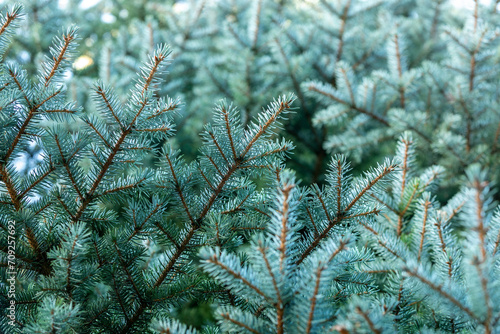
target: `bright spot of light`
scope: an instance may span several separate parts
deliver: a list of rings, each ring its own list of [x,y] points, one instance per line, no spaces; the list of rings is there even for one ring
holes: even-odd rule
[[[94,63],[93,59],[87,55],[83,55],[79,57],[78,57],[73,64],[73,67],[77,70],[82,70],[90,66]]]
[[[88,9],[94,6],[100,2],[102,0],[82,0],[80,3],[79,7],[83,9]]]
[[[178,14],[181,13],[186,12],[189,8],[189,4],[186,2],[177,2],[173,5],[172,9],[173,8],[174,13]]]
[[[66,9],[68,5],[69,1],[70,0],[59,0],[58,3],[59,8],[64,9]]]
[[[110,24],[115,22],[116,21],[116,17],[110,13],[103,13],[101,16],[101,20],[102,22]]]

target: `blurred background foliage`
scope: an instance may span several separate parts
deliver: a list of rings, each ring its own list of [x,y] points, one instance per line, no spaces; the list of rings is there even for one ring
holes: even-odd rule
[[[462,143],[465,131],[484,131],[484,125],[468,122],[477,112],[484,122],[498,116],[498,71],[499,53],[497,39],[486,45],[481,61],[488,62],[477,76],[477,94],[465,94],[452,87],[444,87],[440,83],[456,81],[459,86],[461,73],[467,78],[471,60],[454,58],[452,53],[460,53],[460,41],[455,41],[451,30],[465,32],[474,15],[480,16],[481,27],[490,25],[489,34],[497,27],[496,2],[478,3],[477,15],[473,1],[467,9],[463,2],[438,0],[365,0],[361,1],[327,0],[194,0],[190,1],[118,0],[24,0],[27,17],[6,56],[22,64],[33,75],[53,37],[66,26],[78,25],[80,38],[79,55],[68,74],[69,96],[90,113],[95,108],[89,98],[88,90],[97,79],[112,85],[119,95],[125,98],[140,64],[158,43],[168,43],[173,49],[173,61],[159,95],[179,96],[183,102],[183,112],[178,116],[176,141],[188,159],[193,159],[200,144],[199,132],[209,120],[214,103],[223,98],[231,101],[243,111],[243,122],[248,122],[271,97],[288,92],[297,94],[296,112],[285,125],[282,133],[298,146],[289,164],[305,182],[321,182],[328,154],[343,152],[356,162],[355,169],[361,170],[394,151],[395,140],[402,130],[412,130],[418,134],[423,166],[441,164],[450,169],[450,179],[472,162],[482,160],[495,169],[490,160],[497,159],[498,149],[491,150],[491,159],[485,156],[484,144],[499,146],[494,122],[490,123],[489,138],[479,135]],[[339,92],[351,86],[355,101],[369,100],[379,121],[346,99],[343,104],[315,92],[313,88],[323,84]],[[489,108],[497,110],[489,114],[475,110],[459,112],[457,106],[477,103],[477,96],[484,96],[484,89],[492,93]],[[388,68],[401,60],[406,73],[402,76]],[[391,50],[392,35],[399,37],[400,50]],[[405,91],[406,104],[400,100],[401,91]],[[32,156],[39,147],[27,148]],[[457,151],[449,155],[450,147],[456,147]],[[437,74],[425,77],[426,70]],[[341,77],[345,74],[351,78],[344,82]],[[464,155],[459,149],[468,144]],[[468,40],[474,43],[474,32]],[[373,96],[366,92],[373,89]],[[450,181],[446,186],[455,187]]]

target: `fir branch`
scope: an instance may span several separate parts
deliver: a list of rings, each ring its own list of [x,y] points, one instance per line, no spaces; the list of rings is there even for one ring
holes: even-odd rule
[[[161,274],[156,281],[154,286],[157,287],[162,284],[168,274],[182,254],[188,245],[191,239],[194,235],[196,231],[200,228],[200,224],[207,214],[212,206],[215,202],[229,178],[236,171],[238,166],[236,161],[228,171],[222,178],[217,187],[208,201],[204,207],[199,217],[196,221],[192,222],[192,226],[191,228],[184,238],[176,252],[174,253],[169,262],[165,267]]]
[[[400,81],[401,80],[403,73],[402,74],[401,54],[399,42],[399,37],[397,33],[394,36],[395,53],[397,62],[397,70]],[[400,85],[399,89],[401,106],[404,110],[405,106],[405,90],[404,86],[400,83],[399,85]]]
[[[479,14],[478,16],[479,4],[479,0],[474,0],[475,5],[474,7],[474,11],[473,15],[474,19],[474,26],[473,24],[474,30],[474,34],[477,30],[478,20]]]
[[[382,334],[382,331],[376,328],[375,324],[373,322],[370,318],[368,314],[363,311],[358,305],[356,308],[356,312],[362,316],[363,318],[367,323],[368,324],[371,331],[376,334]]]
[[[47,203],[35,212],[33,216],[36,216],[49,207],[53,205],[53,202],[49,202]]]
[[[403,256],[399,255],[395,249],[391,249],[389,245],[381,240],[378,240],[378,244],[388,251],[391,254],[397,258],[403,261],[405,260]],[[379,234],[372,229],[367,226],[363,226],[367,229],[373,233],[377,235]]]
[[[241,208],[248,198],[250,197],[251,193],[248,193],[243,199],[235,208],[221,212],[221,214],[228,214],[233,213],[238,211],[242,211],[243,209]]]
[[[441,0],[437,1],[433,17],[430,31],[430,35],[431,39],[434,39],[436,35],[437,28],[440,14],[441,14],[441,5],[443,2],[444,1]]]
[[[99,197],[105,196],[109,194],[125,190],[134,188],[138,186],[145,181],[146,181],[146,178],[143,178],[139,180],[138,181],[128,185],[121,186],[111,189],[107,190],[102,193],[98,195],[96,195],[96,198]]]
[[[142,303],[143,298],[141,293],[139,289],[134,281],[132,276],[128,268],[128,266],[122,255],[120,251],[117,243],[115,239],[113,243],[122,267],[126,274],[127,278],[132,285],[133,289],[137,296],[138,300]]]
[[[408,161],[409,157],[408,152],[410,148],[411,143],[405,138],[402,138],[401,141],[403,143],[404,147],[403,161],[401,183],[402,183],[401,187],[401,191],[400,198],[404,197],[403,196],[406,184],[406,175],[408,171],[409,167],[408,166]]]
[[[283,272],[283,264],[286,257],[286,241],[288,232],[288,228],[289,202],[289,196],[291,191],[294,187],[294,185],[286,184],[281,191],[283,195],[283,207],[281,211],[281,226],[280,245],[278,249],[280,252],[280,271]]]
[[[96,162],[98,163],[101,168],[101,170],[104,166],[104,165],[93,148],[92,147],[90,151],[92,152],[92,153],[94,157]]]
[[[13,182],[3,163],[0,162],[0,174],[5,185],[8,193],[14,206],[16,211],[19,211],[21,208],[21,202],[13,183]]]
[[[284,305],[280,291],[280,290],[277,284],[276,278],[273,272],[270,264],[265,253],[266,249],[262,244],[260,240],[257,249],[261,254],[264,261],[269,274],[272,280],[273,286],[276,293],[277,303],[274,304],[277,310],[276,329],[277,334],[284,334],[284,324],[283,320],[284,312]],[[282,262],[285,250],[283,243],[279,249],[281,253],[280,258],[280,271],[282,271]],[[285,219],[285,213],[283,213],[283,219]],[[243,276],[238,278],[244,280]],[[283,203],[287,203],[285,198]],[[243,282],[248,285],[245,281]],[[287,194],[283,196],[287,196]],[[286,225],[286,221],[284,224]]]
[[[446,263],[448,266],[448,276],[451,280],[453,272],[453,260],[451,256],[448,253],[446,249],[447,244],[445,243],[443,235],[443,231],[441,222],[438,218],[434,224],[435,225],[438,232],[438,235],[440,243],[441,243],[440,248],[443,252],[448,258],[448,260]]]
[[[64,43],[57,57],[58,58],[54,57],[53,61],[54,61],[53,65],[48,75],[44,77],[45,81],[44,86],[46,89],[49,85],[51,80],[54,76],[56,72],[59,68],[61,64],[67,57],[67,52],[72,42],[74,42],[77,36],[76,34],[76,30],[70,29],[67,33],[62,35]]]
[[[60,203],[66,212],[72,219],[73,221],[75,218],[72,213],[71,211],[66,204],[62,199],[60,196],[56,196],[57,199]]]
[[[183,207],[192,226],[196,226],[196,223],[192,216],[190,212],[185,198],[183,194],[177,177],[175,171],[173,164],[168,154],[165,155],[165,156],[168,162],[172,175],[175,185],[175,189],[178,195],[181,200]]]
[[[228,31],[235,37],[236,41],[238,41],[243,48],[249,47],[247,44],[235,30],[233,25],[232,24],[228,24]]]
[[[218,167],[218,166],[215,162],[211,156],[207,155],[204,156],[207,158],[217,171],[220,176],[223,177],[224,175]]]
[[[241,161],[246,155],[250,150],[258,139],[267,132],[268,128],[276,121],[285,110],[290,108],[290,105],[293,101],[293,97],[291,97],[284,101],[280,100],[278,103],[279,107],[270,115],[265,123],[259,126],[259,130],[253,137],[245,148],[240,156]]]
[[[475,315],[473,311],[459,301],[447,292],[443,290],[442,286],[434,284],[429,280],[421,275],[415,270],[413,271],[404,265],[403,269],[407,274],[418,279],[420,281],[438,293],[457,307],[466,313],[472,318],[480,322],[481,322],[479,318]]]
[[[313,241],[306,249],[301,255],[299,259],[297,260],[296,265],[300,265],[319,244],[323,239],[325,239],[328,234],[333,227],[338,223],[338,219],[337,218],[333,220],[332,220],[326,228],[316,237],[315,237]]]
[[[341,73],[345,80],[346,86],[347,89],[351,100],[351,103],[355,108],[356,106],[354,93],[348,78],[347,73],[344,67],[340,66],[339,65],[339,69]]]
[[[111,145],[98,130],[95,126],[94,124],[87,120],[84,120],[87,125],[97,134],[108,148],[112,149],[112,147]]]
[[[117,115],[109,100],[106,95],[106,93],[102,87],[101,85],[98,85],[95,92],[102,98],[107,108],[115,119],[117,123],[123,131],[124,129],[124,127]]]
[[[56,168],[51,162],[50,165],[49,169],[36,180],[27,187],[24,191],[19,194],[19,198],[24,198],[24,196],[41,182],[53,172]]]
[[[461,105],[466,115],[466,131],[465,135],[466,143],[466,152],[470,152],[471,146],[471,128],[472,116],[464,100],[462,95],[462,91],[460,87],[458,87],[460,105]]]
[[[347,106],[372,118],[386,126],[390,126],[389,122],[384,118],[381,116],[375,114],[365,109],[361,108],[349,103],[346,101],[333,95],[318,88],[316,86],[310,85],[308,90],[316,92],[329,98],[336,102],[340,103]]]
[[[2,25],[0,29],[0,36],[3,37],[2,35],[5,33],[13,21],[21,16],[21,14],[20,12],[22,7],[18,6],[16,7],[14,7],[12,11],[7,12],[6,17],[6,19]]]
[[[306,210],[309,218],[313,226],[314,231],[314,235],[316,238],[319,234],[316,224],[316,223],[313,218],[311,213],[308,207],[306,207]]]
[[[123,132],[113,148],[102,168],[100,172],[94,181],[89,191],[85,195],[81,204],[72,219],[73,223],[79,220],[88,206],[92,201],[94,194],[104,177],[108,170],[111,166],[114,161],[115,156],[118,152],[127,135],[131,132],[130,128]]]
[[[230,164],[228,159],[226,157],[220,145],[214,135],[213,132],[209,131],[208,132],[208,133],[212,139],[212,140],[214,144],[217,148],[221,155],[228,165]],[[230,137],[230,141],[232,149],[233,151],[234,147],[234,143],[232,139],[232,137]],[[227,128],[228,134],[228,136],[230,132],[230,128]],[[234,153],[234,157],[236,157],[235,151]]]
[[[153,299],[152,301],[154,302],[158,302],[165,301],[165,300],[172,299],[189,291],[195,290],[198,287],[197,284],[192,284],[180,290],[161,298]],[[221,290],[219,291],[204,291],[200,292],[204,295],[207,294],[215,294],[217,293],[226,292],[225,290]]]
[[[418,252],[417,260],[420,261],[421,259],[421,255],[423,250],[425,234],[427,222],[428,214],[429,209],[432,203],[430,201],[426,200],[425,201],[423,205],[424,207],[424,211],[422,225],[422,231],[420,232],[421,236],[420,241]]]
[[[329,11],[333,14],[338,17],[340,16],[340,13],[326,0],[320,0],[320,1],[327,9]]]
[[[343,49],[344,43],[344,37],[345,29],[348,17],[349,9],[351,5],[351,0],[348,0],[343,9],[342,15],[341,15],[340,19],[341,25],[339,31],[339,36],[338,38],[339,40],[337,48],[336,61],[337,62],[341,61]]]
[[[199,166],[197,166],[198,170],[202,176],[203,178],[211,189],[213,192],[215,189],[203,171]]]
[[[179,107],[179,103],[171,103],[173,104],[169,104],[168,107],[164,108],[163,109],[156,112],[152,115],[147,117],[146,119],[149,120],[157,117],[169,111],[173,111],[177,109]]]
[[[315,194],[317,197],[321,205],[327,219],[329,223],[333,222],[334,221],[331,217],[329,213],[329,211],[320,193],[315,189]]]
[[[177,249],[180,247],[176,240],[172,237],[168,231],[163,228],[159,222],[154,223],[156,224],[154,225],[158,227],[158,228],[172,243],[175,247]]]
[[[172,270],[176,263],[187,248],[189,243],[197,230],[196,226],[192,226],[184,238],[175,252],[171,257],[170,260],[158,278],[155,282],[153,287],[159,287],[167,277],[168,273]],[[136,314],[139,313],[137,316],[138,318],[144,310],[144,306],[142,303],[141,306],[136,312]],[[126,330],[121,332],[126,333]]]
[[[232,100],[234,100],[234,98],[232,92],[216,77],[208,67],[205,67],[206,71],[206,72],[209,76],[211,80],[222,94]],[[229,24],[228,28],[230,31],[232,29],[230,25]]]
[[[481,283],[481,287],[483,292],[484,300],[487,310],[486,318],[484,319],[483,324],[485,328],[485,333],[493,333],[491,325],[491,321],[493,318],[493,310],[492,308],[490,295],[488,289],[488,281],[484,275],[482,268],[481,270],[481,265],[475,261],[473,261],[473,263],[476,268]]]
[[[485,245],[485,241],[487,228],[485,228],[483,218],[483,201],[481,196],[485,186],[483,183],[478,180],[474,180],[473,185],[475,189],[476,215],[477,223],[478,221],[477,231],[479,235],[481,255],[482,261],[486,261],[487,254]]]
[[[70,169],[69,163],[69,159],[67,160],[65,159],[64,154],[57,135],[55,135],[54,138],[58,148],[62,161],[62,163],[67,173],[73,187],[77,193],[81,201],[83,201],[83,196],[80,190]]]
[[[493,140],[491,149],[490,154],[495,154],[497,150],[497,146],[500,138],[500,123],[499,121],[495,135]]]
[[[358,194],[347,206],[347,207],[342,211],[347,212],[360,200],[362,196],[374,186],[384,177],[392,172],[396,169],[396,165],[391,165],[387,167],[384,167],[382,171],[379,175],[369,182],[369,184],[364,187]]]
[[[73,255],[78,239],[78,234],[73,241],[72,245],[67,258],[66,259],[66,260],[68,264],[66,275],[66,292],[67,292],[70,299],[73,299],[72,294],[71,279],[71,275],[72,265]]]
[[[230,317],[229,313],[221,313],[220,316],[226,320],[230,321],[232,323],[249,331],[252,333],[257,334],[261,334],[260,332],[237,320]]]
[[[355,214],[343,217],[342,220],[344,220],[361,217],[370,215],[374,214],[377,215],[379,214],[381,210],[377,209],[373,209],[373,210],[368,211]]]
[[[42,101],[36,105],[34,107],[35,110],[37,110],[49,101],[58,95],[63,91],[59,89],[60,90],[58,90],[51,94]],[[51,111],[52,110],[44,110],[44,112],[51,112]],[[59,112],[57,111],[55,111],[53,109],[52,112]],[[59,111],[61,112],[63,112],[64,111]],[[74,110],[73,112],[70,113],[74,113]]]
[[[261,20],[260,19],[262,7],[262,0],[258,0],[257,3],[257,8],[255,18],[255,29],[253,37],[252,46],[252,50],[256,50],[257,48],[258,39],[259,35],[260,27]]]
[[[116,276],[112,275],[113,287],[114,290],[118,299],[119,304],[121,309],[124,316],[127,321],[127,325],[131,320],[132,319],[129,319],[127,310],[125,306],[119,291],[120,290],[120,286],[117,284],[116,280]],[[121,333],[125,333],[127,332],[123,332]]]
[[[255,207],[252,209],[255,210],[255,211],[260,213],[261,214],[265,216],[270,217],[270,215],[265,212],[264,212],[261,210]]]
[[[470,65],[469,84],[469,91],[472,91],[474,88],[474,82],[476,70],[476,58],[477,54],[479,51],[484,38],[486,34],[487,30],[484,30],[481,35],[479,40],[476,46],[471,55]],[[476,0],[476,8],[478,4]],[[475,27],[474,30],[475,32]]]
[[[321,197],[318,197],[327,217],[329,223],[325,229],[313,240],[302,254],[298,260],[296,264],[300,264],[319,244],[328,234],[331,229],[342,221],[346,219],[366,215],[373,213],[378,213],[378,210],[374,210],[370,212],[360,213],[355,214],[351,216],[346,216],[345,213],[352,209],[352,208],[361,197],[368,191],[379,181],[385,176],[395,170],[396,165],[390,165],[389,167],[385,167],[379,175],[369,182],[343,210],[338,212],[338,216],[334,218],[331,218],[328,212],[326,205],[322,200]]]
[[[73,114],[77,112],[75,110],[65,109],[50,109],[48,110],[43,110],[44,113],[62,113]],[[28,134],[27,132],[26,134]]]
[[[493,249],[492,254],[494,257],[499,249],[500,245],[500,230],[497,236],[497,238],[494,244],[494,248]]]
[[[307,323],[306,332],[308,334],[311,332],[315,309],[316,307],[317,297],[319,293],[320,282],[321,280],[321,275],[323,271],[325,268],[321,266],[318,266],[318,267],[315,274],[316,278],[315,282],[315,286],[314,290],[313,295],[311,298],[311,302],[308,319]]]
[[[110,304],[107,305],[107,306],[102,309],[102,310],[98,312],[84,324],[89,327],[90,327],[91,324],[96,320],[100,318],[106,312],[107,312],[110,306]]]
[[[163,126],[161,127],[156,128],[140,129],[136,129],[137,132],[167,132],[172,130],[172,128],[171,127]]]
[[[399,215],[398,209],[397,211],[394,207],[393,207],[375,195],[376,194],[371,193],[370,196],[370,197],[374,198],[377,202],[383,205],[391,211],[396,214]]]
[[[145,78],[145,82],[141,92],[141,94],[143,94],[148,91],[149,87],[151,84],[155,75],[159,69],[159,68],[163,62],[167,59],[169,52],[159,52],[159,53],[153,56],[153,63],[148,76],[149,77]],[[135,123],[135,118],[137,118],[141,111],[140,109],[139,111],[134,119],[131,124]]]
[[[8,72],[11,77],[14,81],[16,83],[17,87],[22,94],[29,108],[32,109],[32,104],[28,96],[20,82],[18,78],[18,73],[14,72],[11,68],[8,68]],[[30,115],[29,113],[27,117],[28,122],[29,124]],[[25,122],[23,125],[26,124],[26,119]],[[21,130],[23,127],[22,125]]]
[[[417,192],[418,188],[418,183],[414,188],[410,197],[406,205],[401,212],[397,212],[398,216],[397,235],[399,237],[401,236],[403,228],[403,220],[404,216],[409,208]]]
[[[272,298],[271,298],[264,293],[261,289],[250,282],[238,273],[234,271],[223,263],[219,261],[217,255],[211,255],[213,256],[208,259],[207,258],[207,262],[211,263],[217,266],[223,270],[236,279],[242,282],[243,284],[251,289],[261,296],[266,300],[272,303],[273,303]]]
[[[148,215],[144,220],[140,226],[136,226],[135,230],[134,231],[130,236],[128,239],[128,241],[129,241],[142,230],[145,224],[149,221],[152,216],[158,212],[162,205],[162,203],[158,203],[154,208]]]

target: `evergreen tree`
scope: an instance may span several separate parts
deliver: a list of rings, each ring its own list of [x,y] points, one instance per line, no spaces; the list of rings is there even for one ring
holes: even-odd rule
[[[113,38],[96,42],[86,25],[81,33],[71,26],[54,37],[50,48],[45,43],[52,30],[39,15],[44,41],[34,48],[31,39],[22,40],[18,34],[23,9],[18,5],[6,10],[0,18],[0,274],[2,278],[0,300],[4,315],[0,320],[1,333],[287,333],[360,332],[499,333],[500,207],[494,197],[494,181],[498,179],[498,89],[496,11],[475,5],[473,17],[467,23],[447,13],[444,1],[365,2],[325,1],[300,5],[292,1],[257,1],[247,10],[240,1],[211,4],[194,0],[186,10],[159,20],[154,14],[177,4],[122,2],[109,13],[120,23],[128,14],[135,18]],[[103,48],[98,71],[70,69],[80,40],[89,48]],[[340,132],[326,141],[323,148],[333,152],[338,149],[358,160],[373,151],[380,163],[360,174],[343,154],[331,156],[313,146],[322,144],[330,128]],[[194,328],[185,323],[178,311],[188,303],[209,305],[214,317]],[[281,137],[300,139],[298,164],[313,166],[308,179],[325,180],[321,184],[302,182],[286,162],[296,143]],[[197,142],[186,130],[197,128],[194,118],[216,102],[196,146],[180,144]],[[41,11],[67,24],[80,18],[45,12],[38,0],[26,9],[29,16]],[[281,96],[259,112],[267,96],[288,89],[296,93]],[[455,195],[442,195],[439,182],[461,186]],[[381,158],[395,137],[397,141],[395,158]],[[36,152],[26,168],[18,168],[25,152]],[[156,43],[169,33],[174,34],[172,47]],[[433,24],[421,29],[415,14]],[[228,23],[203,30],[202,23]],[[181,99],[169,97],[170,90],[186,99],[183,109]],[[227,101],[215,99],[224,96],[235,100],[241,109]],[[377,152],[371,142],[388,144]],[[184,125],[184,132],[176,133],[176,121]],[[432,150],[431,157],[422,157],[422,150]],[[226,52],[236,48],[240,59]],[[126,29],[135,26],[134,40]],[[69,0],[67,10],[79,4]],[[411,46],[424,45],[414,54]],[[394,19],[395,27],[383,22]]]
[[[355,152],[358,157],[374,151],[365,149],[375,143],[380,145],[407,130],[412,131],[419,139],[420,150],[427,153],[423,165],[439,163],[452,175],[463,172],[470,165],[480,161],[484,166],[492,169],[494,181],[498,179],[498,125],[498,52],[499,34],[495,24],[498,20],[498,14],[489,8],[480,7],[479,1],[475,1],[474,9],[464,21],[456,23],[442,13],[449,11],[448,5],[442,1],[418,1],[419,5],[407,14],[417,14],[418,18],[395,16],[387,18],[395,24],[389,26],[385,40],[387,66],[378,64],[365,72],[357,71],[357,62],[345,59],[337,63],[335,83],[315,81],[303,84],[311,94],[328,107],[316,114],[316,122],[331,128],[335,131],[324,144],[329,151],[340,150],[347,153]],[[414,21],[429,19],[428,30],[418,31],[419,25]]]

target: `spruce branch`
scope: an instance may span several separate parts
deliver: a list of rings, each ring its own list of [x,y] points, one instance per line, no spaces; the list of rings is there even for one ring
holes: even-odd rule
[[[443,289],[443,287],[432,282],[425,277],[420,274],[415,270],[413,270],[407,267],[403,267],[403,269],[409,276],[414,277],[433,290],[450,302],[458,308],[467,314],[472,318],[481,322],[479,318],[475,315],[473,311]]]
[[[124,127],[120,136],[113,146],[113,147],[96,178],[95,178],[91,187],[83,197],[83,201],[73,216],[72,222],[78,221],[94,198],[97,189],[101,183],[105,175],[113,163],[116,155],[127,137],[133,130],[133,126],[150,100],[151,99],[143,95],[148,91],[150,85],[154,82],[155,77],[161,69],[164,64],[168,59],[168,56],[170,52],[167,47],[160,47],[153,56],[151,63],[149,65],[150,68],[148,73],[145,69],[142,71],[144,81],[140,80],[139,81],[142,85],[140,92],[141,98],[138,98],[136,94],[132,99],[138,101],[139,107],[130,123]],[[102,95],[106,102],[106,105],[110,105],[104,94]],[[99,86],[97,91],[98,95],[101,90]],[[114,116],[113,108],[109,109]],[[147,76],[143,75],[147,73]]]
[[[397,73],[399,77],[400,81],[403,75],[403,67],[401,57],[400,43],[399,36],[397,33],[394,36],[394,41],[395,55],[397,63]],[[405,106],[405,90],[404,86],[401,85],[399,88],[401,106],[404,110]]]
[[[68,58],[68,54],[71,50],[72,45],[77,37],[77,29],[73,27],[73,28],[68,29],[66,33],[61,36],[63,41],[62,45],[58,46],[59,52],[57,55],[53,52],[53,59],[44,66],[45,70],[44,81],[44,87],[46,88],[49,86],[52,79],[64,61]],[[47,72],[48,66],[50,66],[50,70]]]
[[[230,313],[220,313],[221,317],[240,327],[245,329],[255,334],[260,334],[262,333],[258,331],[241,322],[234,319],[228,314]]]
[[[266,249],[259,240],[258,252],[259,251],[265,263],[268,272],[272,280],[274,291],[275,289],[277,302],[275,304],[276,309],[277,313],[276,326],[276,332],[279,334],[284,334],[284,324],[283,320],[284,312],[284,303],[280,292],[280,288],[278,287],[276,278],[274,274],[268,259],[267,258],[266,253],[267,249]],[[280,266],[282,266],[282,259],[285,249],[283,244],[279,249],[282,254],[280,257]],[[285,217],[286,212],[283,212],[283,216]],[[280,271],[283,269],[280,267]]]
[[[382,332],[378,329],[376,327],[372,320],[370,319],[369,314],[368,314],[365,312],[358,306],[357,308],[356,306],[356,312],[362,316],[363,318],[367,323],[368,324],[371,331],[376,334],[381,334]]]
[[[17,4],[10,9],[5,15],[1,14],[0,21],[1,26],[0,29],[0,60],[2,59],[6,50],[8,46],[8,42],[14,30],[17,26],[17,20],[23,16],[22,12],[23,8],[22,6]]]
[[[112,106],[116,104],[115,98],[109,99],[108,99],[107,95],[106,90],[103,86],[98,84],[96,88],[95,93],[99,95],[102,99],[105,104],[105,105],[113,117],[116,121],[123,133],[124,127],[122,123],[118,117],[116,112],[115,111],[115,107]],[[91,123],[89,125],[92,127]],[[109,144],[107,145],[111,147]]]
[[[351,201],[341,210],[337,211],[337,215],[333,217],[329,214],[329,210],[325,202],[316,190],[316,195],[327,218],[328,224],[320,234],[314,237],[314,238],[306,248],[297,261],[297,265],[303,262],[309,255],[329,233],[332,228],[337,225],[348,219],[374,214],[378,214],[379,210],[378,209],[374,209],[348,215],[349,212],[356,204],[367,193],[380,181],[395,170],[397,166],[393,164],[387,164],[387,165],[379,169],[378,174],[366,183],[363,188],[357,189],[357,193]]]
[[[344,44],[344,35],[349,12],[349,9],[351,5],[351,0],[348,0],[343,9],[342,14],[340,18],[341,23],[338,35],[338,40],[339,40],[337,48],[336,58],[336,62],[337,62],[341,61]]]
[[[83,196],[79,188],[71,171],[69,164],[70,161],[65,159],[64,154],[63,152],[57,135],[55,135],[54,138],[56,142],[62,161],[62,163],[67,173],[72,185],[79,197],[82,202],[83,200]]]
[[[390,126],[389,122],[384,118],[381,116],[375,114],[363,108],[358,107],[328,92],[320,87],[316,85],[309,85],[309,90],[320,94],[329,98],[334,101],[347,106],[355,110],[372,118],[386,126]]]
[[[420,233],[420,241],[418,251],[418,255],[417,260],[420,261],[424,245],[424,241],[426,233],[426,229],[428,220],[429,209],[432,203],[426,199],[424,203],[423,202],[424,211],[422,221],[422,229]]]

